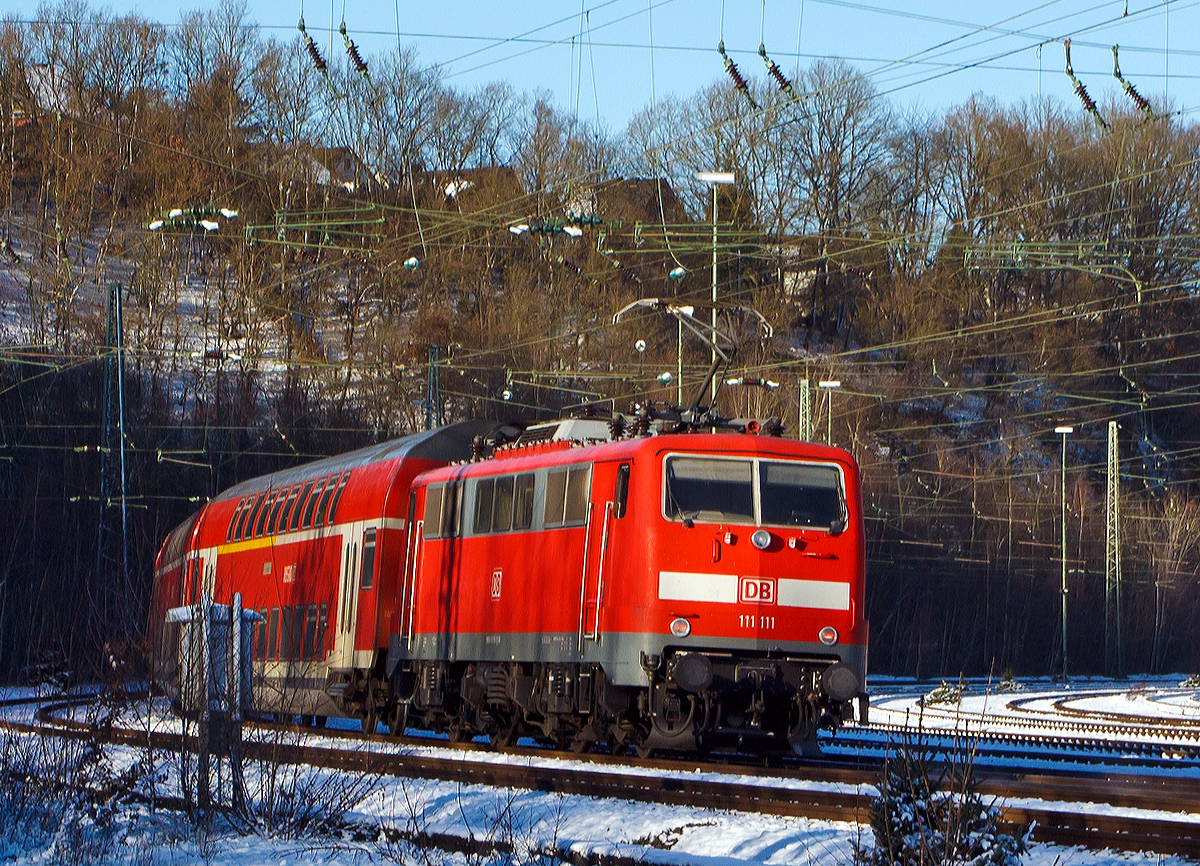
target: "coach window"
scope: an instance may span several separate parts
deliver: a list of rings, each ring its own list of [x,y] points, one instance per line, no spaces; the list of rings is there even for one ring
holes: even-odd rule
[[[269,623],[267,631],[268,639],[266,654],[267,659],[274,660],[277,655],[279,633],[280,615],[280,608],[274,606],[270,611]]]
[[[315,481],[310,481],[305,482],[299,494],[296,502],[292,509],[289,522],[290,531],[296,532],[300,527],[300,519],[304,504]]]
[[[303,660],[308,661],[314,660],[316,653],[316,638],[318,623],[318,607],[316,603],[310,603],[307,607],[304,632],[303,653]]]
[[[475,503],[473,529],[474,533],[487,533],[493,531],[493,505],[495,486],[495,480],[491,478],[477,480],[475,491]]]
[[[337,479],[337,476],[331,477],[322,494],[317,506],[314,518],[314,526],[319,527],[325,525],[327,512],[330,500],[334,492]]]
[[[284,491],[277,489],[272,491],[268,491],[265,501],[255,521],[253,535],[255,538],[262,537],[267,519],[272,509],[275,505],[275,500],[280,497]]]
[[[234,520],[234,524],[231,535],[231,540],[236,542],[240,540],[241,532],[251,504],[253,500],[252,496],[243,499]]]
[[[291,606],[284,605],[280,610],[280,619],[278,649],[278,656],[280,660],[288,660],[290,657],[291,638],[292,630],[292,610]]]
[[[247,499],[243,498],[239,500],[231,519],[227,531],[227,543],[232,541],[236,525]]]
[[[245,535],[247,521],[251,514],[256,497],[252,496],[247,498],[246,504],[238,518],[236,527],[233,534],[233,541],[241,541]]]
[[[614,505],[613,509],[614,515],[618,519],[624,517],[626,510],[631,469],[631,465],[627,463],[621,463],[618,468],[616,478],[614,496]]]
[[[369,528],[364,531],[362,562],[360,577],[360,590],[364,591],[372,589],[373,584],[376,541],[376,529]]]
[[[263,535],[268,536],[274,535],[276,531],[275,527],[279,512],[286,499],[288,489],[288,485],[284,485],[278,489],[269,509],[264,522]]]
[[[326,522],[331,525],[335,522],[335,518],[339,502],[350,475],[349,471],[342,474],[330,504]]]
[[[590,490],[590,465],[552,471],[548,473],[544,517],[544,526],[551,527],[583,524],[586,520],[588,499]]]
[[[261,619],[255,623],[255,657],[260,660],[266,659],[268,623],[268,610],[265,608],[260,608],[257,612]]]
[[[514,487],[513,514],[513,526],[514,530],[528,529],[532,526],[534,510],[534,497],[535,477],[534,473],[524,473],[516,477]]]
[[[313,527],[313,521],[315,508],[323,488],[327,482],[327,479],[318,479],[311,493],[306,502],[301,523],[301,528],[307,529]]]
[[[339,628],[342,632],[348,629],[348,607],[352,577],[356,566],[354,560],[357,554],[357,543],[353,544],[346,544],[344,548],[343,571],[340,587],[341,609],[339,620]]]
[[[319,609],[319,617],[317,630],[316,647],[316,653],[315,658],[318,660],[323,660],[325,656],[325,638],[327,625],[328,609],[328,603],[322,602]]]
[[[293,609],[293,618],[289,647],[289,658],[295,660],[300,660],[302,657],[302,640],[304,632],[305,612],[305,605],[301,604],[296,604]]]
[[[297,485],[290,487],[284,487],[279,499],[275,500],[275,507],[271,511],[271,517],[266,530],[270,536],[288,532],[288,506],[295,501]]]
[[[259,501],[260,494],[253,494],[248,498],[247,503],[238,521],[238,525],[235,531],[234,538],[235,541],[243,540],[251,535],[253,523],[253,518],[256,512],[256,507]]]
[[[269,514],[270,509],[276,491],[269,489],[265,493],[263,500],[260,506],[256,508],[254,513],[248,521],[246,525],[245,534],[247,538],[256,538],[261,536],[262,532],[262,528],[266,518]]]
[[[244,539],[253,537],[254,528],[256,524],[260,526],[259,518],[260,513],[264,511],[264,506],[270,492],[268,489],[258,495],[250,512],[250,515],[245,524],[242,538]]]
[[[282,534],[288,532],[289,518],[301,486],[297,484],[291,487],[280,511],[274,532],[277,534]]]

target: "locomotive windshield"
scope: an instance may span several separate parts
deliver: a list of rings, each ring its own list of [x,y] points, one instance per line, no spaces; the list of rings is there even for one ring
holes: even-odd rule
[[[674,455],[666,460],[665,514],[669,519],[708,523],[749,523],[774,526],[829,527],[842,520],[844,513],[840,471],[834,466],[801,462],[748,459],[720,459]]]

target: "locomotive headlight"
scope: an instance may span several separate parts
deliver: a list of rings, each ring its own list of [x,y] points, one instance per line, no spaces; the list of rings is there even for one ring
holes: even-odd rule
[[[825,626],[819,631],[818,636],[821,643],[826,646],[833,647],[838,641],[838,632],[833,626]]]
[[[678,638],[685,638],[689,636],[691,631],[691,624],[686,618],[678,617],[671,621],[669,628],[672,635]]]
[[[766,529],[759,529],[751,535],[751,542],[753,546],[760,550],[765,550],[770,546],[771,540],[771,535]]]

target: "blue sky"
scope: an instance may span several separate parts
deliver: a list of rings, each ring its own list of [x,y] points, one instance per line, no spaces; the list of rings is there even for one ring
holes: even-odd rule
[[[371,2],[367,0],[249,0],[249,17],[276,38],[291,39],[302,10],[310,32],[327,48],[329,27],[344,19],[353,38],[368,52],[396,45],[398,11],[400,42],[415,48],[422,63],[440,65],[447,82],[465,90],[500,79],[523,91],[549,89],[560,107],[618,130],[655,96],[686,96],[724,75],[716,44],[722,40],[747,77],[764,77],[764,64],[756,54],[761,39],[770,55],[788,72],[819,57],[841,56],[863,71],[900,107],[936,112],[979,91],[1009,103],[1044,92],[1076,104],[1064,67],[1063,37],[1072,36],[1074,70],[1098,102],[1120,97],[1120,85],[1112,76],[1112,45],[1119,42],[1122,73],[1155,103],[1166,93],[1177,110],[1200,108],[1200,0],[1134,0],[1100,3],[1077,0],[1030,0],[1020,3],[957,3],[940,0],[588,0],[483,3],[458,0]],[[202,6],[193,0],[116,0],[106,6],[119,14],[131,10],[164,23],[177,22],[180,11]],[[19,0],[8,9],[22,17],[32,17],[38,5],[32,0]]]

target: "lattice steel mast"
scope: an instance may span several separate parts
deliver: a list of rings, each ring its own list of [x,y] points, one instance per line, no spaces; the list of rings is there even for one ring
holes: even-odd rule
[[[1108,427],[1107,454],[1106,519],[1105,600],[1105,671],[1111,675],[1121,676],[1123,670],[1121,651],[1121,568],[1119,502],[1119,463],[1117,434],[1118,426],[1116,421],[1110,421]]]

